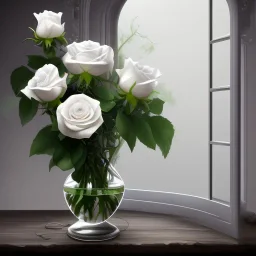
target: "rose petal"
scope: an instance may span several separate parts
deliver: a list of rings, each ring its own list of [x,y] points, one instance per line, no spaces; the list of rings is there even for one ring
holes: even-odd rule
[[[38,22],[40,21],[40,14],[34,13],[33,13]]]
[[[69,137],[76,139],[90,138],[93,133],[101,126],[103,122],[103,118],[101,116],[94,125],[94,126],[87,129],[83,129],[79,131],[75,131],[68,128],[65,123],[64,119],[61,114],[62,109],[63,107],[63,103],[57,107],[57,117],[58,127],[61,133],[66,136]]]
[[[36,94],[27,86],[25,88],[20,91],[30,99],[33,98],[38,101],[41,102],[41,100],[36,96],[38,95],[34,95]]]
[[[101,55],[99,55],[99,52],[94,50],[90,50],[92,51],[87,51],[79,53],[77,53],[76,57],[75,55],[75,60],[78,62],[83,63],[87,63],[101,61],[102,59],[102,62],[107,54],[108,53],[105,53]]]
[[[82,102],[86,101],[86,103],[89,103],[93,111],[93,115],[95,115],[95,111],[97,116],[98,115],[101,115],[101,112],[99,113],[96,111],[99,107],[100,102],[89,97],[83,94],[76,94],[78,95],[73,95],[71,96],[66,100],[64,105],[61,111],[61,113],[65,119],[66,120],[70,123],[74,124],[78,124],[83,123],[89,119],[90,120],[93,116],[91,115],[87,117],[87,120],[74,120],[70,118],[69,113],[69,109],[72,108],[73,104],[80,101]]]
[[[55,87],[47,90],[43,90],[39,88],[36,88],[32,89],[32,90],[36,96],[42,100],[40,101],[46,102],[50,102],[58,98],[63,92],[63,88],[61,87]]]
[[[159,69],[154,69],[153,74],[154,78],[158,78],[162,75]]]
[[[34,13],[34,15],[36,18],[38,22],[38,25],[36,29],[36,32],[39,37],[46,38],[52,38],[59,37],[64,31],[64,24],[61,25],[61,19],[62,13],[57,13],[59,14],[49,11],[44,11],[43,13],[39,13],[39,14]]]
[[[137,68],[138,63],[133,61],[131,58],[128,58],[125,62],[124,66],[123,75],[125,75],[129,77],[134,77],[134,78],[137,83],[143,82],[149,79],[149,77],[142,72],[142,71]],[[133,84],[129,85],[132,86]]]
[[[59,74],[58,69],[57,67],[51,64],[48,64],[48,68],[50,65],[49,74],[48,72],[49,80],[50,83],[54,81],[59,78]]]
[[[68,70],[73,74],[80,74],[84,72],[84,71],[80,66],[80,65],[71,59],[72,56],[68,53],[66,53],[63,57],[62,59],[63,63]]]
[[[91,74],[91,75],[98,76],[103,74],[107,72],[111,69],[111,65],[107,63],[103,62],[92,62],[86,63],[79,61],[78,61],[71,59],[71,55],[68,53],[66,53],[62,59],[64,64],[69,71],[73,74],[80,74],[84,72],[87,72]]]
[[[80,131],[84,129],[81,127],[79,127],[75,125],[68,122],[67,120],[63,119],[63,121],[65,125],[68,129],[73,131],[74,132]]]
[[[74,57],[79,53],[89,51],[96,51],[94,50],[100,51],[100,44],[95,42],[89,41],[85,41],[78,43],[74,42],[71,44],[67,46],[68,53],[72,56]]]
[[[74,103],[69,110],[69,118],[77,120],[89,118],[87,117],[91,115],[92,111],[93,112],[91,107],[88,102],[84,101],[85,102],[79,101],[75,103]]]
[[[128,93],[133,84],[136,82],[135,77],[131,75],[129,76],[128,76],[125,74],[124,74],[120,77],[119,84],[120,88],[124,91]]]
[[[76,126],[83,128],[87,128],[93,125],[94,125],[95,121],[96,123],[99,117],[100,117],[102,113],[101,114],[101,110],[100,105],[96,110],[93,115],[90,119],[86,118],[88,119],[84,120],[84,123],[81,122],[76,124]],[[74,120],[72,120],[73,125],[74,124]]]
[[[50,32],[49,37],[49,38],[53,38],[58,37],[62,35],[64,31],[64,27],[63,23],[62,25],[57,25],[59,24],[52,23],[49,29]]]
[[[29,87],[33,94],[37,96],[40,100],[41,101],[45,102],[49,102],[61,97],[64,95],[67,89],[66,79],[67,75],[66,73],[62,78],[60,78],[47,86],[43,87],[33,87],[31,86]]]
[[[144,98],[148,97],[153,90],[154,90],[157,85],[157,81],[155,80],[150,80],[143,83],[136,84],[132,91],[132,93],[135,97],[140,98]]]
[[[100,46],[99,43],[94,42],[90,41],[83,41],[85,42],[77,43],[75,42],[67,46],[68,53],[63,57],[63,62],[66,67],[71,73],[76,74],[80,74],[84,72],[87,72],[95,76],[99,76],[104,74],[108,72],[112,72],[114,64],[114,53],[112,48],[106,45]]]

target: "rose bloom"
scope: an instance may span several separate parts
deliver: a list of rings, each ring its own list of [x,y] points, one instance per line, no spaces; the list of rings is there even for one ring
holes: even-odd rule
[[[99,76],[108,72],[112,71],[114,64],[114,54],[113,49],[109,46],[105,45],[101,46],[99,43],[95,42],[88,40],[90,41],[84,41],[80,43],[75,42],[67,46],[67,52],[63,58],[63,62],[67,69],[73,74],[80,74],[84,72],[88,72],[90,74],[95,76]]]
[[[91,98],[83,94],[77,94],[71,96],[64,102],[58,106],[57,111],[57,117],[58,127],[61,133],[66,136],[76,139],[90,138],[93,133],[102,125],[103,121],[102,114],[99,101]]]
[[[158,83],[157,79],[161,76],[161,74],[159,70],[155,68],[152,68],[148,66],[139,65],[138,62],[134,62],[131,58],[129,58],[125,60],[124,67],[123,69],[117,69],[116,71],[118,74],[120,79],[119,80],[119,85],[122,90],[128,93],[133,85],[136,83],[132,90],[132,93],[135,97],[140,98],[145,98],[149,96],[156,87]]]
[[[65,23],[61,24],[61,20],[62,14],[61,12],[57,13],[55,13],[51,11],[46,11],[46,10],[42,13],[38,13],[40,14],[34,13],[34,15],[38,22],[37,28],[36,29],[36,33],[39,37],[44,38],[53,38],[58,37],[62,35],[64,31],[64,27]]]
[[[67,89],[66,79],[67,75],[66,73],[61,79],[57,67],[52,64],[46,64],[41,68],[37,70],[34,76],[30,81],[29,79],[28,85],[23,89],[20,91],[24,94],[30,99],[33,98],[38,101],[41,102],[50,102],[58,98],[62,97],[65,93]]]

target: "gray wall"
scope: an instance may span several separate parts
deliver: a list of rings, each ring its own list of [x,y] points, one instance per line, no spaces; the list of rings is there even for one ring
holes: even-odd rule
[[[256,200],[255,196],[256,184],[256,156],[256,137],[255,133],[256,129],[256,116],[255,112],[256,106],[256,74],[255,70],[256,64],[256,39],[255,26],[256,25],[252,24],[251,31],[248,31],[248,35],[244,42],[244,56],[243,54],[245,64],[248,70],[244,77],[246,82],[244,98],[244,106],[245,110],[244,114],[245,128],[244,126],[245,135],[244,139],[245,156],[243,165],[245,176],[244,181],[245,186],[241,187],[246,189],[242,199],[245,203],[247,211],[251,211],[256,213]],[[251,42],[250,39],[254,39]]]
[[[13,69],[22,65],[26,65],[26,55],[31,54],[39,54],[42,52],[30,42],[21,42],[26,38],[31,36],[31,32],[27,27],[36,27],[36,20],[33,15],[33,12],[41,12],[45,10],[59,11],[63,12],[63,19],[66,23],[67,38],[71,39],[76,37],[78,23],[74,16],[71,4],[76,1],[50,0],[39,1],[27,0],[2,0],[0,3],[0,15],[1,19],[0,26],[1,41],[0,39],[1,64],[0,75],[1,79],[0,88],[0,116],[1,120],[0,133],[0,202],[0,209],[64,209],[66,207],[62,193],[62,188],[64,181],[68,174],[54,168],[50,174],[48,171],[49,156],[36,156],[29,158],[29,151],[32,140],[40,129],[49,123],[47,117],[39,116],[34,120],[23,128],[20,123],[18,113],[18,101],[13,95],[10,84],[10,75]]]

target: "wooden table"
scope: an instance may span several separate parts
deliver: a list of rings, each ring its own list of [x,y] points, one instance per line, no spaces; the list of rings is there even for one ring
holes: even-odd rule
[[[193,223],[183,218],[158,214],[123,211],[118,211],[110,221],[118,226],[121,231],[120,236],[111,241],[88,243],[76,241],[70,238],[66,234],[67,226],[74,223],[75,219],[69,211],[0,211],[0,255],[6,255],[6,253],[19,253],[21,252],[35,254],[54,252],[56,254],[66,255],[71,253],[86,253],[93,252],[94,254],[99,253],[120,255],[120,253],[153,253],[157,254],[162,253],[184,253],[189,252],[200,253],[225,252],[229,251],[234,252],[241,252],[252,251],[256,247],[238,244],[236,240],[202,226]],[[52,222],[56,222],[60,223],[64,226],[59,229],[46,229],[45,226]]]

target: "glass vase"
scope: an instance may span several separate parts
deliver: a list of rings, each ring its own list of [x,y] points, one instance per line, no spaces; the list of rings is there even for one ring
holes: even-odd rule
[[[117,227],[107,221],[117,210],[124,196],[124,183],[121,177],[112,165],[110,164],[107,169],[106,176],[106,185],[103,187],[94,187],[90,179],[85,182],[76,182],[72,177],[72,173],[68,176],[64,184],[64,196],[69,209],[78,220],[77,222],[68,228],[68,235],[75,239],[85,241],[100,241],[112,239],[118,235],[119,231]],[[98,174],[94,174],[96,179],[97,175]]]

